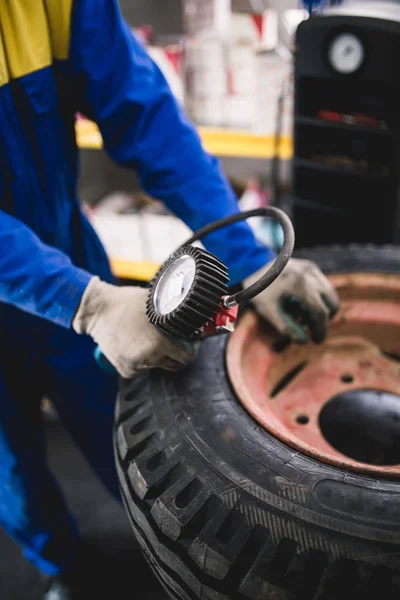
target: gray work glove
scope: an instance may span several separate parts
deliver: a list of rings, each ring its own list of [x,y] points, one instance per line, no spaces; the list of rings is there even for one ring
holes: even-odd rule
[[[92,277],[85,291],[72,324],[75,331],[79,334],[89,334],[99,346],[104,355],[116,369],[121,376],[127,379],[136,376],[139,372],[154,368],[160,368],[173,371],[183,367],[189,363],[196,355],[196,345],[174,343],[160,333],[148,320],[146,313],[146,302],[148,294],[148,290],[138,287],[119,287],[103,282],[97,277]]]
[[[291,259],[282,273],[268,288],[252,300],[252,302],[259,314],[272,324],[282,335],[297,343],[307,343],[309,333],[313,342],[321,343],[325,338],[329,321],[339,310],[340,303],[337,293],[315,263],[309,260]],[[245,280],[244,285],[247,289],[267,271],[268,265]]]

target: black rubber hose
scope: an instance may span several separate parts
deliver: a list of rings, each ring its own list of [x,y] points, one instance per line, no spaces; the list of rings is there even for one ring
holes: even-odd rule
[[[181,247],[184,247],[202,239],[207,235],[234,223],[254,217],[270,217],[276,219],[282,227],[284,235],[284,240],[282,248],[273,263],[264,275],[256,282],[248,288],[228,297],[225,301],[226,306],[232,306],[237,304],[246,303],[253,298],[258,295],[274,282],[284,269],[292,255],[295,241],[295,235],[292,223],[289,217],[281,210],[275,207],[266,207],[238,213],[224,218],[214,222],[202,228],[193,234]]]

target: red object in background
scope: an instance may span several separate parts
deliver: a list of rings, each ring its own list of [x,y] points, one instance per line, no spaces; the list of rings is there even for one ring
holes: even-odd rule
[[[182,71],[182,64],[183,52],[182,47],[178,44],[165,47],[165,53],[175,70],[179,75]]]
[[[381,122],[374,118],[366,115],[356,113],[352,113],[351,117],[358,123],[373,126],[379,125],[382,123]]]
[[[153,38],[153,27],[150,25],[143,25],[133,29],[134,34],[138,37],[143,44],[148,45],[152,42]]]
[[[333,121],[337,121],[341,122],[343,120],[343,116],[342,114],[331,111],[325,110],[320,110],[318,111],[317,112],[317,118],[319,118],[325,120]]]
[[[262,38],[264,31],[264,21],[265,17],[264,14],[256,14],[252,16],[254,22],[259,32],[260,38]]]
[[[333,111],[321,109],[316,112],[317,118],[330,121],[347,123],[348,124],[357,124],[371,126],[383,126],[384,124],[380,121],[373,117],[366,115],[358,113],[344,114]]]

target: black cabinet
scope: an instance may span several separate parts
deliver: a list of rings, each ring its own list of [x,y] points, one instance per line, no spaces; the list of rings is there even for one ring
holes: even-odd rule
[[[306,247],[322,244],[369,242],[379,244],[400,241],[399,201],[400,194],[400,6],[392,2],[355,2],[326,10],[304,22],[298,27],[295,69],[295,102],[292,216],[296,230],[297,246]]]

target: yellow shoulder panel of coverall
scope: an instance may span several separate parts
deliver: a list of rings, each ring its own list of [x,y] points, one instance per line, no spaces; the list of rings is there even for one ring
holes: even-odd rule
[[[64,60],[68,58],[69,51],[71,16],[73,0],[0,0],[0,7],[0,86],[11,80],[34,72],[51,65],[54,59]]]

